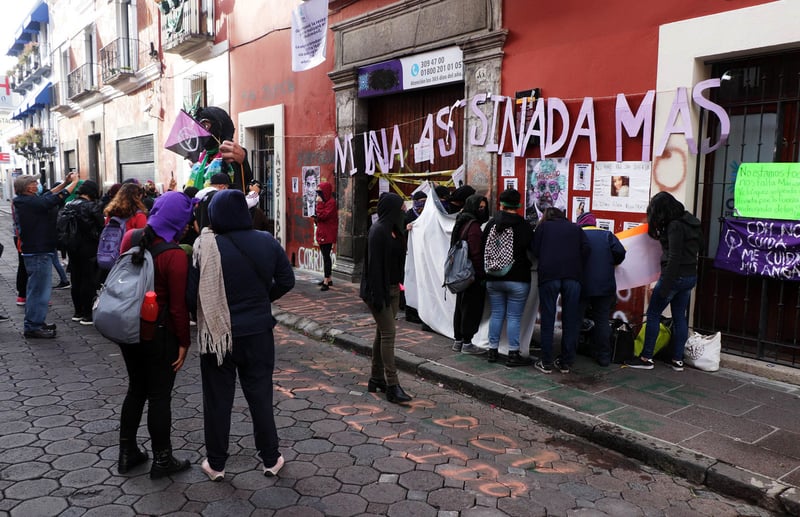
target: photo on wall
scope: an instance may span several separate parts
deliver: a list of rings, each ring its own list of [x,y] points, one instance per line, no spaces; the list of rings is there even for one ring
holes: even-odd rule
[[[320,180],[320,166],[302,166],[303,190],[303,217],[311,217],[315,215],[317,191]]]

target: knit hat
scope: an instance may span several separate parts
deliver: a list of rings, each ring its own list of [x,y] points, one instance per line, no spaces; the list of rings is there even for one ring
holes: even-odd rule
[[[499,199],[500,204],[504,207],[509,208],[520,208],[521,195],[517,190],[513,189],[507,189],[500,194]]]
[[[424,199],[427,199],[427,193],[423,191],[418,191],[413,194],[412,198],[415,202],[416,201]]]
[[[576,223],[580,226],[597,226],[597,220],[595,216],[590,212],[586,212],[577,217]]]
[[[169,191],[155,199],[147,224],[152,228],[156,235],[169,242],[177,240],[182,234],[186,226],[191,221],[192,209],[193,205],[191,199],[181,192],[173,191]]]
[[[210,179],[210,185],[223,185],[230,186],[230,176],[226,173],[217,173],[212,175]]]
[[[435,187],[435,190],[437,197],[446,199],[448,198],[450,194],[449,190],[445,187],[441,185]]]

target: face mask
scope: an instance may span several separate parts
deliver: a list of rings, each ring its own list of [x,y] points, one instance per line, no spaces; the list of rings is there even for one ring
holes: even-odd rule
[[[488,221],[489,217],[488,209],[483,208],[479,208],[477,211],[477,219],[480,223],[484,223]]]
[[[37,195],[41,195],[43,191],[43,186],[42,184],[37,182]]]

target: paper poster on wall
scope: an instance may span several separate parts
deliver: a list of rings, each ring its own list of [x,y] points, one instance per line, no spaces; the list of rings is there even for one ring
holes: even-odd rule
[[[303,188],[303,217],[310,217],[315,215],[317,189],[320,182],[320,166],[302,166]]]
[[[586,191],[591,190],[592,182],[592,165],[589,163],[574,163],[573,178],[573,190]]]
[[[567,192],[569,176],[569,160],[562,158],[549,158],[545,159],[529,158],[526,162],[525,218],[530,221],[540,218],[545,210],[550,207],[556,207],[566,213],[567,205]]]
[[[514,176],[515,172],[514,162],[515,158],[513,152],[502,153],[501,164],[501,177],[510,177]]]
[[[636,222],[624,221],[623,224],[623,231],[631,229],[639,226],[644,223],[640,222]]]
[[[292,177],[291,179],[292,189],[292,193],[299,193],[299,178],[297,177]]]
[[[389,192],[390,186],[390,184],[388,180],[383,178],[380,178],[378,184],[379,195],[385,193]]]
[[[328,19],[328,0],[305,0],[292,11],[291,24],[292,71],[296,72],[308,70],[324,62],[326,58],[326,42]]]
[[[572,204],[572,216],[571,220],[574,222],[583,214],[591,210],[589,197],[573,197]]]
[[[734,191],[734,214],[739,217],[787,220],[800,220],[800,163],[742,163],[739,167],[736,177]]]
[[[503,181],[504,186],[503,190],[507,190],[511,189],[518,190],[518,183],[517,178],[504,178]]]
[[[452,176],[453,182],[456,187],[457,188],[465,184],[465,169],[463,164],[454,171]]]
[[[614,225],[615,223],[613,219],[597,219],[597,227],[607,231],[613,232],[614,230]]]
[[[651,162],[596,162],[594,169],[593,194],[593,205],[595,210],[642,213],[646,212],[649,201],[651,174]]]

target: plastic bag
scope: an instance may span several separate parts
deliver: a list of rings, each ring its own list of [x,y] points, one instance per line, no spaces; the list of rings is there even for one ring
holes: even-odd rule
[[[654,358],[663,349],[669,345],[671,338],[671,328],[672,320],[668,318],[661,318],[659,325],[659,332],[656,341],[653,353]],[[647,321],[642,326],[634,341],[634,356],[640,356],[644,347],[645,336]]]
[[[714,372],[719,370],[721,351],[721,332],[708,336],[693,332],[687,340],[684,352],[684,362],[688,365],[704,371]]]

